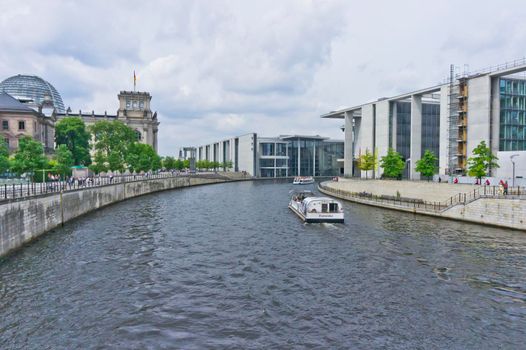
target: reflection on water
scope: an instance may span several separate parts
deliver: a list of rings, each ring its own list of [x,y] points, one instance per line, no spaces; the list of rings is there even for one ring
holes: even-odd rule
[[[186,349],[229,348],[395,348],[521,348],[526,341],[526,234],[518,232],[437,219],[346,203],[346,224],[304,224],[287,209],[290,184],[245,182],[193,188],[146,196],[109,207],[68,224],[0,262],[0,345],[1,349],[144,348],[181,348]]]

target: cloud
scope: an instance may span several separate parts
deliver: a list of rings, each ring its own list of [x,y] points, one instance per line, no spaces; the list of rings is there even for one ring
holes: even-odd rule
[[[120,90],[133,88],[132,73],[137,70],[139,90],[152,92],[152,108],[157,110],[161,121],[159,142],[161,154],[177,154],[179,146],[201,144],[249,132],[257,132],[263,136],[299,133],[341,138],[340,121],[320,120],[319,115],[343,106],[357,105],[371,100],[436,84],[447,76],[450,62],[460,66],[468,62],[473,69],[525,56],[522,43],[526,41],[526,9],[519,0],[506,1],[499,6],[480,6],[480,2],[472,0],[460,2],[449,0],[436,3],[430,8],[415,0],[401,2],[383,1],[316,1],[312,0],[224,1],[92,1],[88,2],[36,1],[4,1],[0,17],[0,80],[19,73],[36,74],[51,82],[60,92],[66,105],[74,109],[115,112],[118,107],[117,95]]]

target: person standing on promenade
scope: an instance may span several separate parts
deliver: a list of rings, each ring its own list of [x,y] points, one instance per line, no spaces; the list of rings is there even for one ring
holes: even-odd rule
[[[506,180],[503,185],[504,189],[504,195],[507,195],[508,193],[508,181]]]

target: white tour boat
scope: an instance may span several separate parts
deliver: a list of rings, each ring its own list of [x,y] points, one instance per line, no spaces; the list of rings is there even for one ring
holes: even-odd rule
[[[299,176],[294,178],[293,183],[295,185],[300,185],[313,184],[315,181],[313,177],[311,176]]]
[[[301,218],[304,222],[311,223],[318,223],[322,222],[335,223],[344,223],[344,214],[342,205],[340,202],[328,197],[317,197],[310,191],[302,191],[300,192],[294,192],[289,203],[289,208]]]

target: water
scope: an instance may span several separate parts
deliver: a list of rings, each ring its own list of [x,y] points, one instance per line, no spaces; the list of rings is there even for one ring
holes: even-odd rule
[[[164,349],[407,349],[502,349],[523,348],[526,343],[526,233],[436,219],[352,204],[345,204],[346,224],[304,224],[287,208],[289,184],[244,182],[191,188],[147,196],[114,205],[69,223],[0,262],[0,349],[73,349],[77,348]]]

